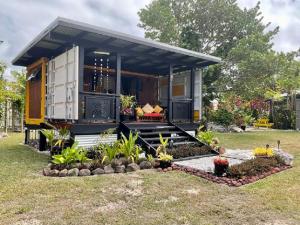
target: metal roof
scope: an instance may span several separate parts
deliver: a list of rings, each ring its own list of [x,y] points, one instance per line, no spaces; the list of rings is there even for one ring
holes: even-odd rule
[[[151,40],[111,30],[104,28],[64,18],[58,17],[31,42],[24,48],[12,62],[13,65],[23,66],[27,66],[34,62],[41,57],[46,57],[50,58],[55,57],[74,45],[79,45],[90,51],[98,49],[113,52],[117,52],[123,55],[126,60],[122,61],[122,68],[137,68],[143,72],[156,73],[167,73],[170,64],[176,65],[178,69],[183,70],[192,66],[197,67],[202,67],[221,62],[220,58],[181,48]]]

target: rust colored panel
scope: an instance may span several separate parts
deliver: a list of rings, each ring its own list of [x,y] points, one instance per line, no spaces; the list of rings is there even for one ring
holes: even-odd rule
[[[41,80],[39,79],[33,79],[29,81],[29,118],[34,118],[38,119],[41,118]]]
[[[173,96],[184,96],[184,85],[174,85],[172,88],[172,92]]]

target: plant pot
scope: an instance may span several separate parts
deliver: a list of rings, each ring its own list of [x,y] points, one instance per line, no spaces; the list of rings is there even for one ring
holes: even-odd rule
[[[159,161],[160,163],[160,168],[164,169],[165,168],[171,167],[172,162],[170,161]]]
[[[228,167],[228,165],[225,165],[215,164],[214,172],[216,176],[221,176],[227,171]]]
[[[241,125],[240,127],[244,132],[246,130],[246,126],[245,125]]]

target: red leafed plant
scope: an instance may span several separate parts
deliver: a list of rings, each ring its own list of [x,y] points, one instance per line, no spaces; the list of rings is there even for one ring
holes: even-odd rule
[[[214,163],[215,165],[219,165],[228,166],[229,164],[228,160],[225,158],[220,157],[216,157],[214,160]]]

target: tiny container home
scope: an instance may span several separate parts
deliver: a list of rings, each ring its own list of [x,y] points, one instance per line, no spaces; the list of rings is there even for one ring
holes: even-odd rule
[[[201,116],[202,94],[202,68],[221,62],[219,58],[130,35],[91,25],[62,18],[57,18],[30,43],[13,61],[13,65],[23,66],[27,67],[26,97],[25,116],[26,138],[25,143],[31,138],[30,131],[45,128],[68,126],[74,140],[78,141],[81,146],[91,146],[100,140],[98,135],[111,127],[117,131],[99,141],[111,142],[117,139],[120,133],[139,132],[139,143],[149,149],[153,149],[157,143],[155,134],[162,133],[173,138],[174,144],[194,142],[193,133]],[[158,105],[165,111],[163,119],[156,121],[138,121],[133,117],[127,121],[120,121],[120,94],[127,95],[134,95],[136,99],[136,105],[142,107],[148,103],[153,106]],[[40,151],[45,148],[45,137],[40,133],[38,138]],[[141,134],[148,131],[146,135]]]

